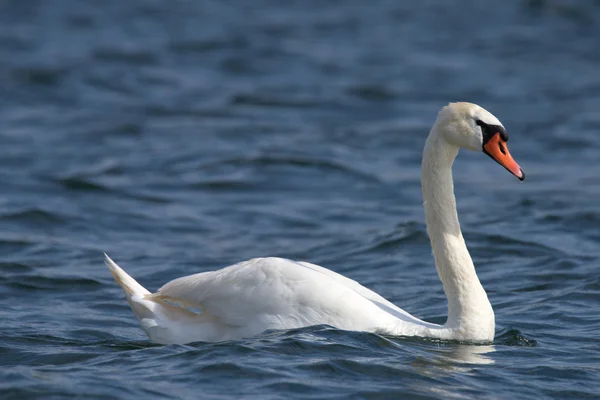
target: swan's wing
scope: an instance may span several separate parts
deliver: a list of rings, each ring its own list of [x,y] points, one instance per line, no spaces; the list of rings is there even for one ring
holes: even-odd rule
[[[384,298],[377,293],[363,286],[359,283],[338,273],[318,265],[302,261],[297,263],[321,273],[353,290],[371,302],[384,311],[391,314],[400,319],[409,322],[424,324],[428,324],[412,315]]]
[[[232,327],[247,327],[246,330],[260,332],[266,329],[284,329],[319,324],[327,324],[350,330],[372,330],[396,320],[388,311],[376,304],[374,300],[365,297],[365,293],[380,302],[384,299],[349,279],[318,266],[277,258],[254,259],[233,265],[217,271],[201,273],[176,279],[163,286],[153,297],[176,303],[188,308],[198,308],[203,312],[208,313],[220,323]]]
[[[317,324],[330,324],[344,329],[361,330],[371,330],[399,319],[413,323],[423,324],[423,322],[412,316],[375,293],[352,280],[325,268],[313,264],[278,258],[261,258],[242,262],[217,271],[201,273],[176,279],[163,286],[154,296],[187,308],[197,308],[210,315],[221,324],[233,327],[246,327],[250,330],[262,331],[265,327],[286,329]]]

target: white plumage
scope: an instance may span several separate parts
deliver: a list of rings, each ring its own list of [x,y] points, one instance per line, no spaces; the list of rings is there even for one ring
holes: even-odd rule
[[[220,341],[253,336],[270,329],[288,329],[324,324],[347,330],[376,332],[394,335],[431,337],[484,342],[494,340],[494,315],[486,294],[479,281],[461,234],[458,222],[452,184],[451,166],[459,147],[473,148],[484,145],[482,135],[475,121],[488,121],[492,124],[499,124],[496,118],[480,107],[469,103],[455,103],[443,108],[430,134],[424,151],[422,179],[428,230],[435,256],[437,269],[448,298],[449,318],[443,326],[421,321],[357,282],[318,265],[279,258],[255,258],[215,271],[205,272],[176,279],[166,284],[153,294],[140,285],[107,256],[105,262],[117,282],[123,289],[129,303],[141,326],[152,341],[165,344],[186,343],[197,341]]]

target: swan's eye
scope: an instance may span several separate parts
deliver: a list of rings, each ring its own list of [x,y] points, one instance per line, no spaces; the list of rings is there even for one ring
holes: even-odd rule
[[[478,119],[477,121],[476,119],[476,125],[480,126],[484,127],[482,126],[487,125],[484,122]]]
[[[504,145],[500,142],[498,142],[500,152],[505,155],[506,155],[506,151]]]

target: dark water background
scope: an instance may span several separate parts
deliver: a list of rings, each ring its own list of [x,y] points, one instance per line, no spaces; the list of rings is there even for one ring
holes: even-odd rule
[[[1,1],[0,5],[0,395],[1,399],[48,398],[402,398],[487,399],[598,398],[600,394],[600,1],[541,0],[493,2],[459,1],[194,1],[39,1]],[[529,177],[523,184],[481,154],[461,153],[454,167],[461,224],[477,269],[496,312],[497,328],[494,346],[471,346],[340,331],[327,327],[267,333],[257,338],[225,343],[160,346],[149,343],[101,259],[104,250],[151,291],[179,276],[222,267],[255,256],[275,255],[318,263],[355,279],[419,317],[443,324],[447,308],[425,231],[419,180],[420,155],[427,133],[441,105],[457,100],[477,102],[499,117],[511,134],[510,149]]]

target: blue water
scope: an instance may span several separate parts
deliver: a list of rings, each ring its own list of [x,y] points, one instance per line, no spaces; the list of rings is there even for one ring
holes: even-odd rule
[[[600,2],[543,0],[493,2],[401,1],[144,1],[1,1],[0,7],[0,399],[50,398],[258,398],[580,399],[600,396]],[[101,259],[104,250],[151,291],[178,276],[215,269],[252,257],[272,255],[315,262],[357,280],[415,315],[437,323],[445,322],[446,300],[434,267],[423,219],[419,166],[424,141],[438,110],[449,101],[477,102],[499,117],[510,133],[510,151],[528,175],[523,184],[482,154],[462,152],[453,169],[460,219],[477,271],[495,309],[497,329],[494,345],[479,346],[342,331],[323,326],[285,332],[268,332],[256,338],[225,343],[161,346],[149,343]]]

